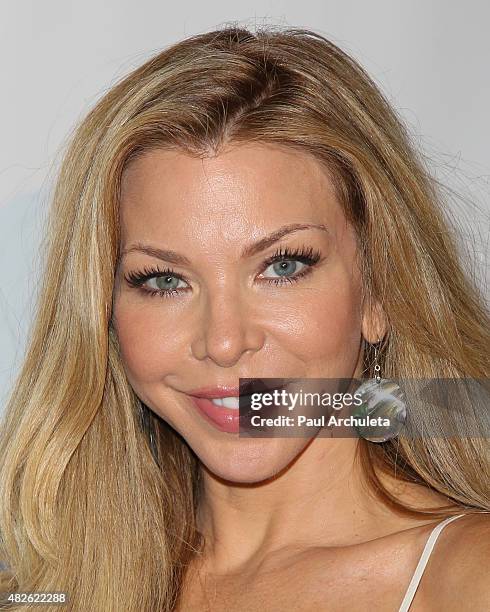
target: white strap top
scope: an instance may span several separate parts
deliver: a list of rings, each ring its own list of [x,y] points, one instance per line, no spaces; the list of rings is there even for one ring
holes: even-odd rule
[[[422,553],[405,595],[398,612],[407,612],[411,605],[428,561],[436,541],[439,535],[445,526],[452,521],[467,514],[462,514],[447,518],[437,525],[430,534]]]

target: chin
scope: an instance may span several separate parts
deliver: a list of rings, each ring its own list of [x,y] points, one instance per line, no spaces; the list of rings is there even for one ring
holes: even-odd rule
[[[291,438],[287,439],[273,438],[242,438],[234,437],[233,441],[222,445],[216,440],[209,440],[193,447],[194,451],[205,468],[214,476],[230,482],[248,484],[259,483],[272,478],[290,466],[310,441],[306,438]]]

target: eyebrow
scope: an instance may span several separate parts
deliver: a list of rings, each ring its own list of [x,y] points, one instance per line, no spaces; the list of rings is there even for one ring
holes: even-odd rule
[[[296,223],[283,226],[277,230],[244,248],[241,254],[241,259],[243,259],[256,255],[275,243],[285,236],[302,230],[315,229],[319,229],[329,233],[328,228],[323,224],[302,224]],[[141,252],[151,256],[176,265],[190,266],[191,262],[188,258],[181,254],[169,249],[164,249],[138,242],[123,250],[121,254],[121,258],[131,252]]]

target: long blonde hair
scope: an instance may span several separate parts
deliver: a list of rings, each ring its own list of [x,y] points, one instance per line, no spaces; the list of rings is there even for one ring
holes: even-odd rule
[[[386,377],[488,377],[489,315],[479,290],[469,281],[457,258],[454,235],[444,217],[440,194],[397,115],[361,66],[319,33],[301,29],[264,28],[256,33],[234,26],[191,37],[167,48],[116,84],[98,103],[78,127],[65,154],[55,189],[47,231],[43,280],[25,359],[8,401],[0,441],[0,559],[10,567],[1,574],[0,591],[67,591],[72,611],[173,611],[180,593],[186,564],[203,542],[194,522],[199,495],[199,462],[184,440],[140,401],[126,379],[111,321],[113,287],[119,247],[118,207],[121,175],[130,160],[152,148],[175,148],[197,156],[215,155],[229,142],[263,142],[291,147],[317,157],[330,172],[346,215],[356,229],[361,256],[365,297],[380,303],[391,326],[379,358]],[[431,436],[392,440],[379,444],[360,440],[360,456],[366,476],[383,500],[415,516],[446,516],[460,508],[490,511],[488,446],[483,431],[480,437],[442,440]],[[398,478],[418,482],[446,496],[449,504],[443,508],[407,508],[383,488],[377,474],[396,472]],[[365,353],[364,370],[373,376],[370,352]],[[431,422],[445,416],[432,411]]]

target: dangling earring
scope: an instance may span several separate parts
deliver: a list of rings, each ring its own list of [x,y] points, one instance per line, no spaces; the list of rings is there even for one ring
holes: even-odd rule
[[[354,427],[360,436],[367,440],[378,443],[394,438],[399,434],[406,420],[406,407],[402,390],[398,384],[387,379],[382,379],[380,374],[381,368],[378,362],[378,349],[375,343],[374,347],[374,379],[366,381],[360,385],[356,392],[356,396],[360,395],[362,403],[356,407],[353,413],[355,420]]]

